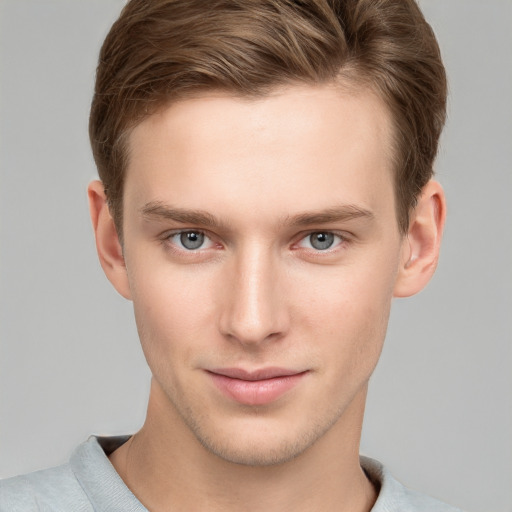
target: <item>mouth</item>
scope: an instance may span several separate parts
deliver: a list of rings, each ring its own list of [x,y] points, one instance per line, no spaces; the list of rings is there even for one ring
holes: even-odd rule
[[[245,405],[264,405],[275,401],[282,396],[293,389],[304,377],[309,371],[302,371],[273,367],[269,367],[253,371],[249,371],[239,368],[225,368],[209,370],[207,372],[214,384],[223,395],[232,400]]]

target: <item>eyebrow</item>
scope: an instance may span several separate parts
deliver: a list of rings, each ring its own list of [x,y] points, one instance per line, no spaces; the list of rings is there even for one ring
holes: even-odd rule
[[[210,228],[229,227],[227,223],[220,220],[208,212],[201,210],[177,208],[166,204],[160,201],[155,201],[145,204],[140,210],[142,216],[149,220],[153,219],[160,220],[170,220],[184,224],[198,225]],[[282,225],[296,227],[347,221],[362,218],[370,220],[374,219],[374,214],[369,210],[353,204],[345,204],[317,211],[300,213],[285,217],[282,221]]]
[[[304,226],[316,224],[326,224],[335,222],[348,221],[360,218],[364,218],[370,220],[374,219],[374,214],[369,210],[359,206],[351,204],[345,204],[319,211],[301,213],[285,218],[285,224],[296,226]]]
[[[185,224],[200,225],[207,227],[217,227],[224,224],[218,220],[208,212],[200,210],[192,210],[180,208],[176,208],[165,204],[159,201],[146,203],[140,210],[142,216],[147,219],[153,219],[170,220]]]

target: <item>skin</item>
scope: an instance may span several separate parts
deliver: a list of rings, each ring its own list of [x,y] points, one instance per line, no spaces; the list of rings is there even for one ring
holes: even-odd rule
[[[111,456],[111,462],[135,495],[149,510],[204,510],[295,511],[308,510],[369,511],[377,493],[359,466],[358,451],[368,381],[381,353],[393,296],[410,296],[423,288],[435,270],[445,213],[444,195],[440,186],[432,180],[423,190],[406,235],[399,233],[394,202],[390,115],[379,98],[367,91],[349,95],[333,85],[297,86],[280,89],[263,98],[248,100],[217,92],[176,103],[146,119],[132,131],[124,194],[123,248],[121,246],[99,181],[89,185],[89,197],[100,262],[115,288],[133,304],[142,346],[153,376],[146,422],[141,430]],[[249,405],[230,398],[215,385],[211,372],[221,368],[240,368],[250,371],[277,366],[303,375],[292,388],[267,404]],[[204,243],[192,251],[183,246],[182,232],[193,232],[192,238],[205,235]],[[314,237],[320,234],[333,245],[319,249]]]

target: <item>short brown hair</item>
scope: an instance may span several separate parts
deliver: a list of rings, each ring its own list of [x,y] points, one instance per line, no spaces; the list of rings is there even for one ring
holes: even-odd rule
[[[341,79],[362,87],[369,87],[383,99],[392,115],[394,127],[395,188],[398,224],[402,234],[407,231],[410,213],[422,188],[432,176],[439,138],[445,119],[447,85],[445,73],[435,36],[414,0],[130,0],[108,34],[101,49],[90,118],[90,138],[94,156],[118,231],[122,235],[122,202],[124,173],[127,163],[127,141],[130,131],[146,117],[170,102],[208,90],[217,89],[245,96],[261,96],[277,86],[295,83],[321,84]]]

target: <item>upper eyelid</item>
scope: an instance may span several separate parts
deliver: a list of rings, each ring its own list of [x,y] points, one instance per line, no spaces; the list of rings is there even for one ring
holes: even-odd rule
[[[350,239],[351,235],[345,231],[341,231],[333,229],[314,229],[310,230],[304,231],[298,234],[294,237],[297,243],[298,242],[316,233],[329,233],[339,237],[340,238],[345,241]]]
[[[348,237],[345,235],[341,233],[331,230],[315,230],[308,232],[306,235],[299,238],[299,241],[307,238],[314,234],[331,234],[335,236],[336,236],[342,240],[346,240]]]
[[[207,230],[195,228],[187,228],[185,229],[173,229],[164,231],[160,236],[163,240],[164,239],[170,238],[178,234],[187,233],[193,232],[200,233],[211,239],[212,237]]]

